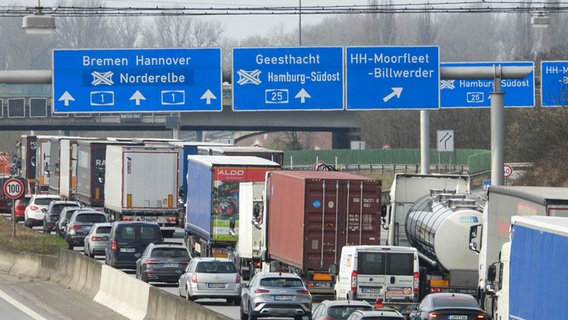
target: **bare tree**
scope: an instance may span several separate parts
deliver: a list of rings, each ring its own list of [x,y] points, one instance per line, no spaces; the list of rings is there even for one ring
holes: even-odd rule
[[[181,48],[204,47],[219,45],[223,31],[223,25],[218,21],[201,20],[196,18],[185,16],[162,16],[153,18],[153,27],[146,30],[145,44],[148,46],[163,47],[177,47]]]

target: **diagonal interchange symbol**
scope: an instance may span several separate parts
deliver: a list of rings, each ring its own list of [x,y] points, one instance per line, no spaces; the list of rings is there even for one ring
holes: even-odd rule
[[[261,81],[259,78],[261,71],[257,69],[252,71],[248,71],[244,70],[240,69],[242,70],[237,71],[238,76],[239,74],[239,79],[237,83],[240,85],[247,84],[255,84],[257,85],[261,83]]]
[[[112,77],[114,73],[111,71],[106,72],[102,73],[96,71],[92,73],[93,78],[92,85],[96,86],[100,84],[113,85]]]

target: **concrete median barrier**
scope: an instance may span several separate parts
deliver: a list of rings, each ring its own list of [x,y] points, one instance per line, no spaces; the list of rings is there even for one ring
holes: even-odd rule
[[[216,312],[210,310],[198,304],[186,300],[180,297],[171,294],[165,291],[155,287],[150,287],[148,308],[146,316],[144,320],[230,320],[231,318]]]
[[[150,285],[126,274],[122,271],[103,264],[101,271],[101,279],[98,293],[94,296],[94,301],[106,306],[120,314],[133,320],[144,320],[148,304]]]

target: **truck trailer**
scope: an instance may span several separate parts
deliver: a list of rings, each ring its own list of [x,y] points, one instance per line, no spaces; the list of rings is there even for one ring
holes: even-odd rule
[[[266,171],[281,170],[280,164],[262,158],[250,156],[224,156],[188,155],[186,223],[185,232],[185,244],[194,255],[201,256],[227,257],[232,256],[239,237],[239,182],[260,182],[265,180]]]
[[[179,153],[176,148],[166,147],[155,147],[112,145],[108,145],[106,151],[104,185],[104,210],[112,220],[137,221],[150,221],[158,223],[165,237],[171,237],[175,231],[177,223],[178,211],[177,201],[178,193],[178,159]]]
[[[489,186],[487,193],[488,200],[484,208],[481,223],[470,227],[469,244],[470,249],[478,253],[478,298],[481,306],[491,315],[495,309],[495,293],[493,287],[500,284],[487,281],[488,269],[491,265],[499,262],[499,253],[503,245],[509,241],[511,220],[511,216],[555,216],[568,217],[568,188],[552,187],[518,186]]]
[[[349,245],[380,245],[381,204],[381,181],[345,172],[329,171],[278,171],[269,173],[266,182],[264,204],[265,211],[262,223],[266,238],[266,247],[263,254],[263,271],[282,271],[291,272],[301,275],[312,295],[334,296],[335,276],[330,271],[330,266],[339,264],[342,247]]]
[[[497,320],[514,319],[563,319],[568,313],[568,291],[564,290],[568,285],[568,277],[564,276],[568,260],[568,218],[564,217],[530,216],[512,216],[511,222],[510,242],[506,242],[502,247],[499,266],[501,270],[497,272],[494,267],[491,274],[499,276],[496,298],[497,307],[493,319]]]

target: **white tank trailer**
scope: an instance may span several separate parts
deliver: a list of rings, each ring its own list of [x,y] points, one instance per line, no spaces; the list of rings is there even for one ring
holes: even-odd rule
[[[476,295],[477,281],[478,257],[476,253],[469,250],[469,236],[470,226],[480,224],[484,200],[475,198],[470,194],[459,194],[451,190],[431,190],[430,194],[416,200],[409,210],[405,222],[405,232],[411,246],[417,248],[420,258],[420,296],[433,292],[460,292]]]

